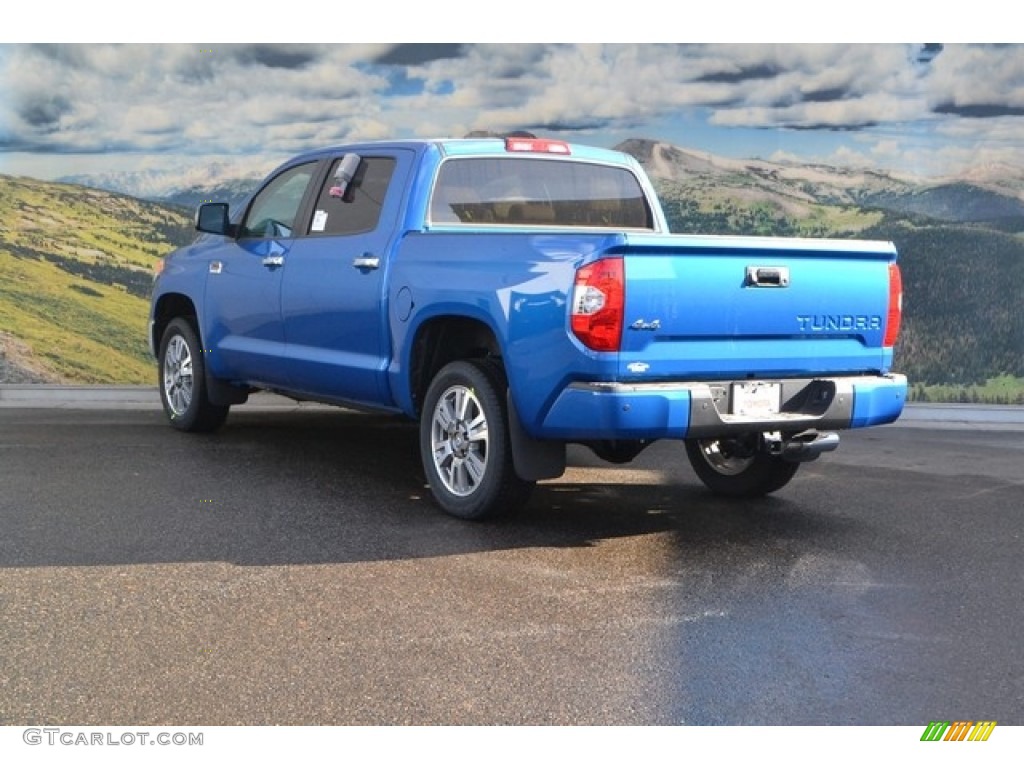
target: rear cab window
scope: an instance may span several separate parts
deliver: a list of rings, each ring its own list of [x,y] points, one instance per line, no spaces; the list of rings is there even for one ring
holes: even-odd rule
[[[589,162],[516,157],[458,157],[446,159],[440,167],[430,203],[430,222],[434,225],[462,225],[582,227],[652,230],[654,226],[654,218],[641,184],[634,174],[625,168]]]

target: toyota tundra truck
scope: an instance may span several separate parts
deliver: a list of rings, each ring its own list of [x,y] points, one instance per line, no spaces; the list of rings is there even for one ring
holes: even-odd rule
[[[670,234],[655,191],[636,159],[620,152],[534,137],[505,137],[360,143],[301,154],[276,168],[242,207],[205,203],[196,212],[197,240],[167,257],[154,282],[148,332],[164,410],[172,427],[189,432],[213,431],[254,391],[266,390],[303,400],[402,414],[418,422],[423,471],[438,507],[459,518],[480,519],[521,507],[538,481],[563,475],[568,443],[583,444],[607,462],[627,463],[656,440],[679,440],[698,478],[714,493],[745,498],[775,492],[792,480],[800,465],[838,447],[838,431],[895,422],[908,389],[905,377],[890,370],[901,320],[902,288],[895,247],[889,242]]]

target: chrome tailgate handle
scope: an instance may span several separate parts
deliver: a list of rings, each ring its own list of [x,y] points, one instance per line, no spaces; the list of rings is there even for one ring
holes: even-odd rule
[[[746,266],[746,272],[745,285],[756,287],[771,287],[775,288],[788,287],[790,280],[789,266]]]

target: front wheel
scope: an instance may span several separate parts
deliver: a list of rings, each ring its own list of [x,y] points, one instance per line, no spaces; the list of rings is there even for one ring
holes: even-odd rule
[[[431,383],[424,400],[420,424],[420,448],[423,467],[435,500],[449,514],[464,519],[478,520],[511,511],[525,504],[535,483],[518,478],[514,470],[505,403],[505,385],[503,372],[497,364],[489,361],[470,360],[450,363],[440,370]]]
[[[759,435],[752,433],[733,437],[709,439],[692,439],[686,441],[686,449],[690,463],[701,481],[714,493],[725,496],[744,498],[766,495],[782,488],[794,477],[800,465],[769,454],[763,448]]]
[[[227,416],[230,407],[214,405],[209,400],[206,386],[204,357],[197,336],[190,322],[183,318],[176,318],[169,323],[163,335],[159,351],[159,382],[161,398],[164,410],[172,426],[180,430],[190,432],[209,432],[221,427]]]

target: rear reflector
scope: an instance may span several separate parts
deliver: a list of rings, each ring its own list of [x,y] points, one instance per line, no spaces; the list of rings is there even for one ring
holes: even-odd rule
[[[901,273],[897,263],[889,263],[889,302],[883,343],[883,347],[893,347],[898,337],[901,324],[903,295]]]
[[[573,291],[571,310],[571,329],[585,346],[596,351],[619,351],[621,342],[624,308],[624,269],[622,257],[613,257],[596,261],[579,269],[576,274]]]
[[[563,141],[545,139],[531,138],[508,137],[505,141],[505,145],[506,151],[513,152],[530,152],[569,155],[570,151],[569,145]]]

